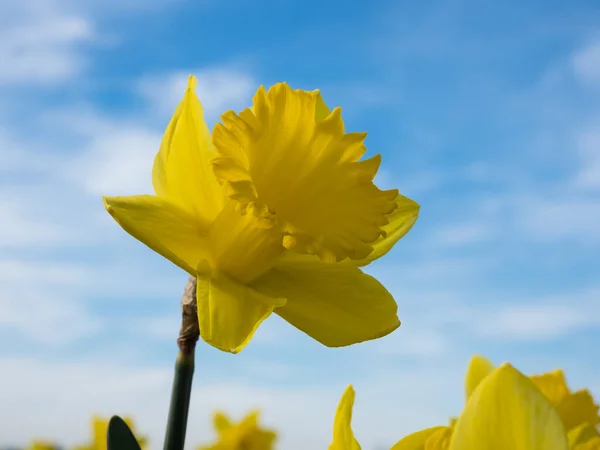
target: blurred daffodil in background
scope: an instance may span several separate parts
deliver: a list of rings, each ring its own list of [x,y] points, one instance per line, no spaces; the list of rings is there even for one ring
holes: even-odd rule
[[[33,440],[27,448],[27,450],[59,450],[61,447],[52,442],[41,440]]]
[[[235,353],[247,345],[261,322],[274,312],[324,345],[332,347],[345,346],[388,335],[400,325],[394,298],[378,281],[362,272],[361,267],[386,254],[411,228],[417,219],[420,205],[394,190],[380,190],[373,182],[380,163],[380,156],[360,160],[365,152],[365,133],[346,133],[339,108],[329,110],[318,91],[293,90],[285,83],[276,84],[267,91],[262,86],[255,94],[252,107],[237,114],[231,111],[224,114],[211,135],[204,120],[202,106],[195,94],[196,78],[190,77],[187,89],[168,126],[153,166],[152,181],[156,195],[104,198],[105,208],[127,232],[198,279],[196,297],[201,337],[216,348]]]
[[[353,408],[355,396],[355,392],[351,384],[349,385],[343,394],[336,411],[334,419],[333,432],[333,440],[328,450],[362,450],[354,435],[351,425]]]
[[[217,433],[217,440],[213,445],[199,447],[198,450],[272,450],[277,436],[274,431],[265,429],[259,426],[259,411],[253,411],[238,423],[233,423],[223,412],[217,412],[214,416],[214,426]]]
[[[434,427],[411,434],[397,443],[391,450],[415,450],[419,449],[438,450],[466,450],[484,448],[492,450],[509,448],[517,450],[594,449],[600,444],[600,436],[596,427],[599,422],[598,407],[588,390],[572,392],[567,386],[563,371],[558,370],[541,375],[527,377],[507,363],[497,368],[486,358],[476,355],[470,361],[465,381],[466,405],[458,420],[452,420],[450,426]]]
[[[599,408],[589,390],[583,389],[573,392],[569,388],[563,371],[559,369],[539,375],[534,375],[529,378],[545,396],[550,400],[560,417],[566,430],[570,432],[582,426],[588,425],[594,428],[600,423]],[[482,356],[475,355],[470,362],[465,383],[467,399],[482,381],[495,370],[491,362]]]
[[[107,450],[107,435],[109,420],[95,415],[91,420],[91,428],[92,434],[90,443],[76,447],[74,450]],[[148,442],[146,438],[142,438],[135,436],[141,449],[146,450]],[[128,417],[124,417],[123,419],[135,435],[134,420]]]

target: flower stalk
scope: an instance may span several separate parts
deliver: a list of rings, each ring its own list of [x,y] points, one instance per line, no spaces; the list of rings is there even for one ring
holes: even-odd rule
[[[182,320],[179,337],[177,341],[179,349],[176,361],[167,426],[164,444],[164,450],[183,450],[184,447],[195,361],[194,360],[196,343],[200,334],[198,320],[196,298],[196,277],[190,277],[181,300]]]

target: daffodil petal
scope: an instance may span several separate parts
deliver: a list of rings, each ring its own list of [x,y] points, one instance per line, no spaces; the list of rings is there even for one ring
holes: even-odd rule
[[[600,419],[598,415],[599,408],[590,392],[587,390],[582,390],[572,393],[561,401],[556,407],[557,411],[562,419],[566,429],[569,430],[579,425],[586,423],[597,425],[600,423]]]
[[[391,294],[375,279],[365,274],[349,260],[338,263],[325,263],[315,256],[305,255],[294,255],[289,258],[283,258],[267,273],[250,283],[250,286],[267,296],[278,298],[287,298],[287,303],[274,311],[291,324],[325,345],[331,347],[345,346],[382,337],[394,331],[400,324],[397,314],[397,306]]]
[[[465,381],[465,388],[467,401],[479,384],[489,375],[495,370],[494,365],[489,360],[484,357],[479,355],[476,355],[470,360]]]
[[[210,133],[204,120],[204,114],[200,102],[195,93],[196,81],[195,77],[190,76],[184,97],[178,106],[166,130],[158,153],[155,158],[152,173],[152,182],[157,195],[167,198],[192,214],[206,221],[211,221],[218,214],[224,202],[224,194],[214,175],[210,161],[215,156]]]
[[[471,397],[455,425],[449,450],[479,450],[483,448],[487,450],[567,450],[568,446],[566,434],[560,418],[547,398],[540,391],[531,380],[508,364],[503,364],[481,382]]]
[[[448,427],[439,426],[424,429],[406,436],[396,443],[390,450],[424,450],[426,442],[434,435],[439,432],[444,430]]]
[[[453,432],[453,427],[445,427],[442,429],[437,431],[430,436],[425,443],[424,450],[448,450],[450,442]]]
[[[573,450],[600,450],[600,437],[595,437],[583,443],[576,446],[575,446]]]
[[[232,279],[218,271],[213,271],[205,267],[199,268],[196,294],[199,324],[202,340],[221,350],[233,353],[239,353],[248,343],[261,323],[272,313],[274,309],[285,304],[285,298],[270,297]]]
[[[530,377],[532,381],[545,396],[555,405],[559,404],[561,401],[569,395],[569,391],[564,374],[563,370],[557,370],[539,375],[534,375]]]
[[[105,208],[122,228],[132,236],[192,275],[196,274],[195,269],[200,261],[206,257],[206,241],[207,225],[178,206],[163,198],[147,195],[119,197],[103,197]]]
[[[316,123],[322,122],[326,117],[330,115],[331,110],[325,103],[319,90],[315,90],[316,96],[315,119]]]
[[[409,198],[399,194],[395,201],[397,206],[395,210],[387,216],[389,223],[381,228],[386,234],[380,237],[376,242],[372,244],[373,250],[367,257],[356,262],[360,266],[366,265],[380,258],[390,251],[394,245],[408,233],[417,221],[420,209],[420,205]]]
[[[208,235],[208,244],[210,251],[210,266],[225,273],[232,278],[242,283],[246,283],[267,272],[280,257],[285,250],[282,244],[283,235],[280,229],[272,223],[263,223],[251,214],[242,215],[237,211],[236,203],[230,200],[224,207],[209,228]]]
[[[355,392],[351,384],[349,385],[344,392],[336,410],[334,421],[333,434],[333,440],[328,450],[360,450],[361,448],[355,437],[351,426],[353,405],[355,398]]]
[[[582,390],[572,393],[567,385],[563,370],[556,370],[545,374],[532,376],[532,380],[544,394],[554,405],[562,420],[567,431],[581,424],[588,423],[595,425],[600,424],[600,418],[598,414],[599,409],[589,391]]]
[[[600,439],[600,436],[595,426],[588,424],[582,424],[568,432],[568,440],[570,449],[581,449],[577,447],[588,442],[595,439]]]
[[[219,411],[214,414],[213,420],[215,429],[220,436],[232,427],[232,423],[228,416],[224,412]]]

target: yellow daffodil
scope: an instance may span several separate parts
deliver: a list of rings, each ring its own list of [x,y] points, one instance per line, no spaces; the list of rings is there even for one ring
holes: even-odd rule
[[[100,417],[94,416],[91,421],[92,436],[91,445],[79,446],[73,450],[107,450],[107,435],[109,420]],[[148,439],[136,437],[139,445],[142,450],[146,448]],[[135,430],[132,418],[123,418],[131,430],[135,434]]]
[[[551,402],[561,418],[566,430],[570,431],[579,426],[588,424],[594,427],[600,424],[599,406],[595,404],[592,396],[588,389],[584,389],[573,392],[568,388],[563,370],[557,370],[539,375],[530,376],[532,381]],[[467,373],[466,384],[467,397],[487,375],[494,370],[492,363],[482,356],[477,355],[471,359]]]
[[[333,432],[333,440],[328,450],[362,450],[354,435],[351,427],[352,413],[355,396],[355,392],[351,384],[346,389],[340,401],[335,414]]]
[[[53,443],[47,441],[39,440],[35,440],[31,442],[32,443],[28,446],[27,450],[57,450],[61,447]]]
[[[293,90],[283,82],[266,91],[262,86],[255,94],[252,107],[237,114],[231,111],[224,114],[211,135],[204,121],[202,107],[195,93],[196,80],[191,76],[186,92],[167,128],[153,167],[152,180],[156,195],[104,198],[105,208],[128,233],[197,278],[197,303],[201,336],[208,343],[224,351],[239,352],[249,341],[261,322],[273,312],[328,347],[345,346],[388,335],[400,325],[395,300],[378,281],[362,272],[360,268],[387,253],[410,229],[418,217],[419,205],[394,190],[382,191],[372,182],[380,163],[379,155],[363,161],[365,133],[345,133],[339,107],[330,112],[318,92]]]
[[[529,417],[528,428],[518,429],[525,433],[529,433],[541,442],[545,442],[542,438],[543,433],[548,432],[551,437],[555,431],[544,430],[541,422],[542,412],[558,417],[561,422],[562,439],[568,443],[566,448],[574,450],[594,449],[600,440],[596,427],[598,421],[598,409],[588,390],[572,392],[568,389],[563,372],[559,370],[541,375],[529,377],[528,383],[523,382],[520,372],[506,364],[497,369],[487,358],[477,355],[470,361],[465,380],[465,388],[467,400],[465,409],[460,417],[469,417],[472,412],[466,413],[474,395],[478,392],[483,382],[493,375],[496,376],[496,382],[489,385],[487,390],[500,389],[513,383],[515,389],[523,395],[531,395],[531,406],[524,405],[521,397],[496,403],[480,403],[476,413],[486,418],[485,404],[494,404],[496,409],[502,409],[506,419],[494,416],[498,423],[496,430],[503,430],[505,425],[512,435],[517,436],[517,424],[509,425],[510,417],[520,417],[515,408],[523,408],[523,415],[532,408],[541,416]],[[462,447],[453,443],[459,421],[452,421],[450,426],[434,427],[409,435],[395,445],[391,450],[460,450],[470,450],[471,446]],[[532,446],[525,441],[517,441],[507,448],[520,449],[541,449],[546,447]],[[486,447],[482,440],[480,448],[499,449],[504,447]],[[546,413],[547,405],[551,406],[554,414]],[[540,403],[538,394],[542,395],[545,401]],[[474,426],[481,426],[478,421]],[[535,386],[535,394],[531,387]],[[548,447],[550,449],[564,447]],[[498,373],[505,373],[501,377]]]
[[[277,436],[275,432],[261,428],[258,424],[259,412],[254,411],[237,424],[233,424],[227,416],[220,412],[216,413],[214,417],[214,425],[218,435],[217,441],[214,445],[200,447],[199,450],[270,450],[272,449]]]
[[[409,435],[393,446],[391,450],[508,450],[568,450],[568,445],[566,432],[559,416],[553,406],[532,381],[508,364],[504,364],[486,377],[473,392],[458,420],[450,427],[434,427]]]

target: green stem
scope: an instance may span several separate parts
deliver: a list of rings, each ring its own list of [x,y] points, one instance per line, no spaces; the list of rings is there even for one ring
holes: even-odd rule
[[[171,396],[171,400],[164,446],[164,450],[183,450],[185,441],[188,414],[194,369],[194,351],[190,354],[185,354],[179,350],[177,358]]]
[[[182,323],[178,342],[179,350],[175,366],[175,371],[171,395],[171,399],[164,444],[164,450],[183,450],[184,448],[190,398],[191,394],[194,369],[194,360],[195,346],[199,336],[199,328],[197,316],[196,297],[196,281],[195,277],[190,277],[181,301],[182,311]]]

